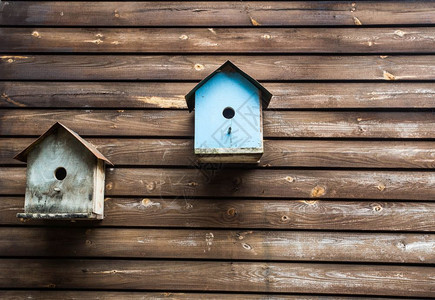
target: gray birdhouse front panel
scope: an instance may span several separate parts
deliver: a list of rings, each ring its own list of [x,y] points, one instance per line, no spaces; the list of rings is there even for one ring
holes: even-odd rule
[[[92,213],[93,209],[94,189],[94,169],[97,163],[97,159],[91,152],[83,150],[83,145],[69,133],[65,130],[60,129],[48,136],[29,153],[27,160],[28,164],[27,173],[27,181],[25,211],[29,213]]]

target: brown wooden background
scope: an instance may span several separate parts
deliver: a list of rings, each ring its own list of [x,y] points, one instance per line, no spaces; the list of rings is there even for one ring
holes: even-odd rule
[[[0,298],[85,299],[288,299],[349,298],[369,296],[421,298],[435,296],[435,113],[435,1],[322,1],[116,2],[0,1]],[[107,170],[104,222],[56,222],[19,220],[14,215],[24,210],[25,166],[11,158],[59,120],[96,145],[116,166]],[[228,59],[262,83],[275,95],[264,116],[265,153],[258,167],[197,165],[192,154],[193,116],[186,109],[184,96],[194,85]]]

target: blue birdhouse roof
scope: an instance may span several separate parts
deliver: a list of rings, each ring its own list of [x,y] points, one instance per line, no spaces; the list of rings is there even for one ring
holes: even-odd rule
[[[217,73],[220,72],[231,71],[235,71],[239,73],[251,83],[260,91],[263,108],[267,108],[269,104],[272,97],[272,94],[257,81],[244,72],[235,65],[230,61],[228,60],[221,66],[195,86],[185,97],[189,111],[190,112],[194,111],[195,105],[195,92],[202,86]]]

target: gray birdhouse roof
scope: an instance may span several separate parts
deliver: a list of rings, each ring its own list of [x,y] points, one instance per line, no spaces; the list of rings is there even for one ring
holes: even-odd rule
[[[23,162],[27,162],[27,157],[34,147],[39,144],[48,136],[60,128],[62,128],[72,135],[78,141],[89,151],[98,159],[102,160],[111,165],[113,165],[107,158],[96,149],[96,147],[79,136],[78,134],[59,122],[57,122],[36,140],[25,149],[13,158]]]
[[[202,86],[217,73],[223,71],[234,70],[240,74],[255,86],[255,87],[261,91],[261,98],[264,110],[269,104],[272,97],[272,94],[257,81],[244,72],[235,65],[230,61],[228,60],[221,66],[195,86],[185,97],[189,111],[190,112],[194,111],[195,103],[195,92]]]

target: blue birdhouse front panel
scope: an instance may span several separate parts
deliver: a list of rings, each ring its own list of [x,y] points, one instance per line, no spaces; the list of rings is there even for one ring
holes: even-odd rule
[[[263,153],[263,143],[261,110],[260,91],[249,81],[236,71],[219,71],[195,92],[195,154],[205,155],[236,154],[259,154]]]

